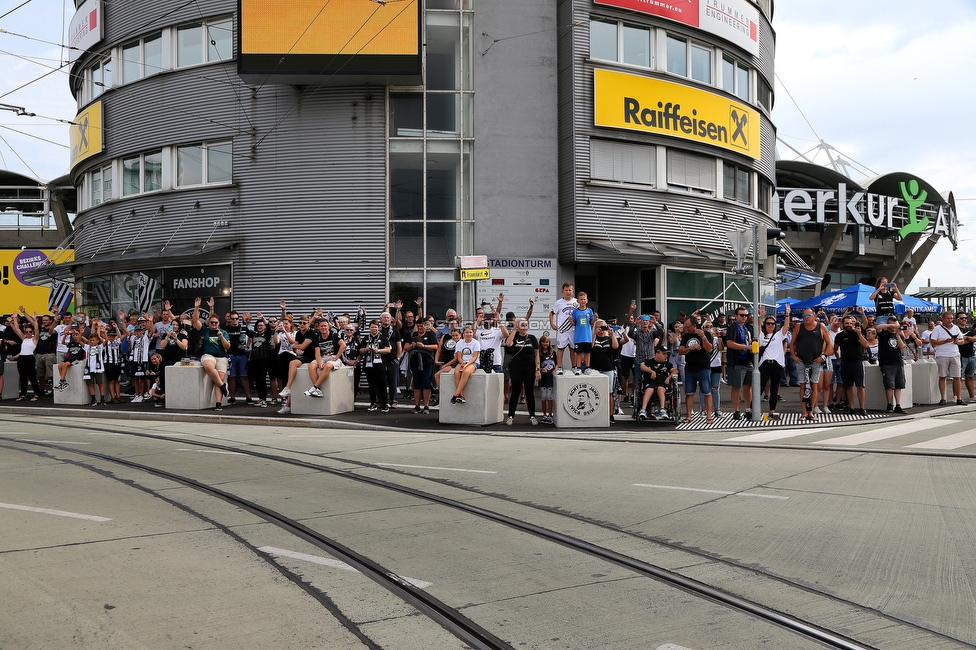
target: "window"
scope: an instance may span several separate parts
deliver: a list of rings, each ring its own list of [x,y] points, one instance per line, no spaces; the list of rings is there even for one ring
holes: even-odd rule
[[[712,54],[711,50],[700,46],[692,45],[690,49],[691,53],[691,77],[696,80],[705,83],[711,84],[711,58]]]
[[[758,203],[758,208],[766,214],[771,214],[771,197],[773,189],[772,183],[761,177],[759,182]]]
[[[135,156],[136,157],[124,158],[122,162],[123,172],[123,197],[140,193],[141,189],[140,179],[141,177],[141,157]]]
[[[703,45],[689,43],[686,39],[675,36],[667,35],[667,68],[668,72],[686,77],[690,76],[694,80],[709,84],[712,84],[712,49]]]
[[[668,35],[667,40],[667,71],[682,76],[687,76],[687,40]]]
[[[601,59],[611,61],[617,61],[617,23],[597,20],[590,21],[590,57],[594,59]]]
[[[123,185],[122,196],[128,196],[158,190],[162,188],[162,151],[155,151],[122,159]]]
[[[177,188],[197,185],[222,183],[232,181],[232,146],[230,142],[206,143],[177,147],[176,160],[177,167],[176,180]]]
[[[110,57],[107,57],[97,62],[90,68],[85,76],[84,84],[88,86],[87,93],[83,91],[82,96],[88,99],[92,100],[101,95],[104,91],[112,86],[111,61]]]
[[[623,25],[622,31],[623,39],[623,63],[645,67],[649,67],[651,62],[650,53],[650,29],[628,25]]]
[[[769,111],[773,109],[772,102],[772,90],[768,83],[761,76],[757,75],[757,86],[758,102]]]
[[[742,63],[727,56],[723,56],[722,69],[723,73],[722,88],[727,91],[734,94],[744,101],[750,101],[749,74],[749,68]]]
[[[96,169],[91,172],[91,188],[90,207],[112,199],[112,166],[108,165],[99,169]]]
[[[176,47],[177,55],[177,68],[197,65],[207,62],[217,62],[231,59],[233,55],[233,24],[231,19],[224,19],[215,21],[182,26],[177,29]]]
[[[208,47],[208,54],[207,61],[212,62],[229,60],[233,58],[233,22],[229,19],[206,24]]]
[[[635,143],[629,143],[592,139],[590,145],[591,179],[655,186],[656,176],[656,150],[654,146]]]
[[[682,189],[694,192],[714,195],[716,187],[716,162],[714,158],[677,150],[667,150],[667,180],[669,189]]]
[[[162,35],[158,33],[147,38],[132,42],[122,46],[122,76],[121,83],[130,83],[159,72],[162,68]]]
[[[726,161],[723,164],[724,173],[723,178],[723,194],[724,198],[746,204],[751,206],[751,171],[747,168],[735,165]]]
[[[390,135],[394,137],[421,137],[423,133],[423,119],[424,97],[422,93],[390,93]]]

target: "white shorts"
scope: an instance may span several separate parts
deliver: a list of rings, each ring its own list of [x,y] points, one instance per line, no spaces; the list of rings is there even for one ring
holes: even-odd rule
[[[332,370],[338,370],[344,367],[344,363],[339,359],[335,359],[333,360],[324,362],[326,366],[331,366]]]
[[[217,372],[226,373],[228,368],[228,357],[216,357],[212,355],[206,354],[201,357],[201,363],[202,363],[208,360],[213,360],[215,363],[215,368]]]
[[[562,349],[569,347],[575,350],[576,346],[574,339],[575,327],[568,332],[559,332],[557,338],[557,348]]]

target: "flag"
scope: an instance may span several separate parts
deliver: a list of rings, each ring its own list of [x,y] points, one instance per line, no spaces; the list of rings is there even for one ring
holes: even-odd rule
[[[52,283],[49,294],[48,309],[51,312],[60,316],[64,314],[73,299],[73,288],[67,284],[57,280]]]
[[[112,306],[111,283],[106,281],[95,284],[94,289],[96,301],[101,311],[109,316],[112,316]]]
[[[140,314],[150,311],[150,310],[155,299],[155,295],[158,288],[158,283],[144,273],[140,273],[140,284],[138,300],[138,310]]]

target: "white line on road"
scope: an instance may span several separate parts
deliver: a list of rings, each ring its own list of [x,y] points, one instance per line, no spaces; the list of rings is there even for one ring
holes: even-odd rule
[[[353,567],[341,561],[303,553],[268,546],[258,548],[258,550],[274,556],[291,558],[334,568],[358,573],[359,571]],[[401,579],[421,589],[425,589],[433,584],[422,580],[400,576]]]
[[[853,446],[880,441],[930,429],[958,423],[954,420],[917,420],[882,428],[835,438],[814,442],[809,444]]]
[[[691,649],[669,643],[660,646],[655,650],[691,650]]]
[[[796,437],[805,435],[819,433],[830,429],[825,428],[813,428],[809,429],[799,429],[777,430],[768,431],[726,439],[724,441],[749,442],[768,442]]]
[[[54,443],[60,444],[75,445],[89,445],[92,443],[84,442],[67,441],[59,440],[44,440],[22,439],[18,439],[18,441],[31,442]]]
[[[81,519],[99,522],[104,522],[111,521],[111,518],[69,512],[56,510],[4,503],[0,503],[0,508],[24,511],[50,515]]]
[[[636,483],[632,486],[663,489],[698,492],[734,496],[752,497],[785,500],[790,498],[786,496],[769,495],[741,492],[724,491],[705,489],[675,486],[655,485],[649,484]]]
[[[935,449],[940,450],[952,450],[969,445],[976,444],[976,431],[966,431],[934,439],[929,441],[909,445],[905,448]]]
[[[198,449],[180,448],[176,451],[182,451],[202,453],[209,453],[216,454],[231,455],[246,456],[247,454],[242,453],[238,452],[226,451],[214,450]]]
[[[286,436],[289,438],[343,438],[341,437],[358,438],[391,437],[393,438],[406,437],[414,438],[419,437],[426,437],[427,434],[415,433],[395,433],[373,432],[364,432],[360,433],[334,434],[293,434]]]
[[[473,473],[494,474],[498,472],[494,471],[480,470],[444,467],[422,466],[387,463],[374,463],[378,466],[391,467],[396,467],[418,469],[452,471]]]

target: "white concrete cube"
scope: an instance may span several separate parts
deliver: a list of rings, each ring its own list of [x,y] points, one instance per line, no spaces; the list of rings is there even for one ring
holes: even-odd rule
[[[442,374],[441,381],[439,411],[439,423],[481,426],[503,422],[505,416],[504,391],[504,378],[502,373],[486,373],[478,368],[469,378],[464,390],[465,404],[451,404],[450,400],[455,392],[454,372]]]
[[[293,414],[305,415],[329,416],[354,411],[354,367],[345,367],[331,371],[327,379],[320,386],[320,390],[324,393],[322,398],[307,396],[303,393],[313,386],[308,371],[308,364],[304,364],[299,367],[291,389],[291,408]]]
[[[166,367],[164,371],[165,405],[166,409],[193,410],[212,409],[216,404],[213,381],[207,375],[199,361],[192,361],[182,366],[182,362]]]
[[[89,403],[90,399],[88,388],[84,379],[86,365],[84,361],[80,361],[72,364],[68,369],[64,378],[68,383],[68,386],[62,390],[54,389],[54,403],[61,405],[84,405]],[[54,386],[56,387],[58,383],[59,373],[56,365],[54,375]]]
[[[912,368],[911,387],[912,385],[914,403],[924,405],[938,404],[940,400],[938,367],[934,360],[923,360],[910,364]],[[951,379],[947,379],[947,401],[952,391]]]
[[[595,371],[591,374],[585,375],[564,374],[555,376],[554,407],[554,423],[557,428],[609,428],[610,409],[608,404],[611,399],[609,377]]]
[[[865,387],[865,408],[869,410],[877,410],[884,411],[887,406],[887,397],[884,389],[883,380],[879,364],[873,364],[865,363],[864,381]],[[913,363],[904,363],[905,371],[906,386],[902,391],[900,405],[907,410],[913,403]]]

